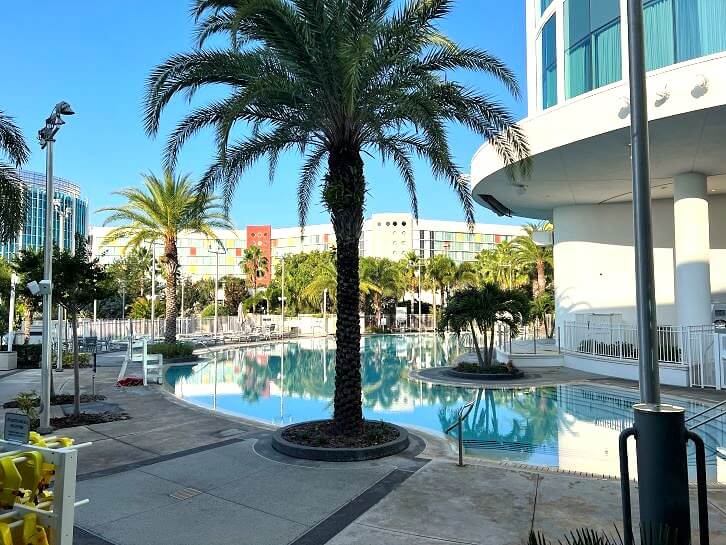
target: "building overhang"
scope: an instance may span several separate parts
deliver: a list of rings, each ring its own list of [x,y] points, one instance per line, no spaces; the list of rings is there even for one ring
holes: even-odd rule
[[[551,219],[553,210],[561,206],[631,201],[632,197],[628,84],[619,82],[540,113],[521,122],[531,148],[532,168],[529,178],[512,178],[491,145],[482,146],[472,160],[471,171],[472,194],[478,203],[499,213],[491,204],[492,199],[518,216]],[[699,172],[709,176],[709,192],[726,194],[726,57],[722,55],[683,66],[678,65],[652,73],[648,76],[652,198],[672,198],[672,177],[683,172]]]

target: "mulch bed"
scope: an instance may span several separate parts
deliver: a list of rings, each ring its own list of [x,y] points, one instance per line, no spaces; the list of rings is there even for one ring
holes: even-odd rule
[[[78,416],[71,415],[55,418],[51,418],[50,422],[53,429],[58,429],[97,424],[119,421],[127,420],[131,418],[127,413],[121,412],[82,413]]]
[[[61,395],[56,395],[51,398],[51,405],[61,405],[72,404],[74,401],[74,396],[71,394],[59,394]],[[106,400],[106,396],[100,395],[81,394],[80,399],[80,403],[87,403]],[[3,404],[3,408],[19,408],[17,401],[11,400]],[[40,406],[40,400],[37,401],[36,406]]]
[[[303,423],[286,428],[282,435],[285,440],[301,445],[314,447],[337,448],[360,448],[380,445],[395,440],[399,435],[399,431],[394,427],[384,422],[365,421],[361,432],[355,435],[339,435],[332,420],[320,421]]]
[[[488,367],[482,368],[477,364],[471,363],[459,363],[454,369],[454,371],[462,373],[480,373],[490,375],[496,374],[507,375],[512,375],[517,373],[517,368],[511,368],[505,365],[493,365]]]

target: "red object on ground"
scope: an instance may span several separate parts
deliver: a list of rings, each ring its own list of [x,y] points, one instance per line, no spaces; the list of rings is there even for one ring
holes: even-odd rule
[[[117,381],[117,386],[123,387],[138,386],[143,385],[143,378],[134,376],[130,376],[124,378]]]

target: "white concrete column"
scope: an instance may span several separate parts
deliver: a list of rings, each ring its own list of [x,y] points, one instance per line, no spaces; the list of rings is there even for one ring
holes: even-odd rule
[[[699,173],[678,174],[674,179],[674,217],[675,239],[674,247],[676,312],[680,326],[692,326],[711,324],[710,245],[709,208],[707,198],[707,177]]]

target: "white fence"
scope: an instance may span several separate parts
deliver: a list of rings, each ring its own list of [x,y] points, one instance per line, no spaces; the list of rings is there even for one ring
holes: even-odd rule
[[[688,327],[658,326],[657,333],[658,357],[659,363],[688,366],[691,386],[725,388],[726,333],[709,326]],[[638,329],[631,325],[604,326],[567,322],[560,329],[562,350],[566,352],[589,355],[606,358],[637,361],[639,357],[638,338]]]

